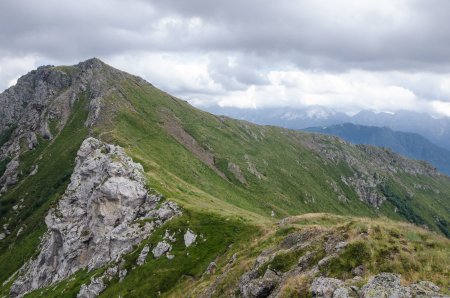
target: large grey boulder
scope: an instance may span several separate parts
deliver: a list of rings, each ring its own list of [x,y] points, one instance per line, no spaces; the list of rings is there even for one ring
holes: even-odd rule
[[[311,287],[312,296],[314,297],[321,298],[333,298],[333,295],[336,290],[344,285],[344,283],[340,280],[332,278],[320,277],[313,279],[313,281]]]
[[[390,273],[381,273],[371,278],[367,284],[362,288],[360,296],[363,298],[377,298],[381,297],[392,298],[408,298],[412,297],[409,287],[403,287],[400,283],[400,276]]]
[[[133,162],[120,147],[103,143],[95,138],[88,138],[83,143],[77,155],[75,168],[69,186],[56,208],[50,210],[45,220],[48,228],[42,239],[39,256],[22,268],[22,274],[14,283],[11,289],[11,297],[21,296],[29,291],[49,285],[68,277],[80,269],[92,270],[114,261],[119,261],[121,256],[132,251],[133,247],[149,236],[158,226],[180,213],[178,206],[172,202],[164,202],[161,207],[156,208],[162,196],[148,194],[146,187],[146,182],[141,165]]]

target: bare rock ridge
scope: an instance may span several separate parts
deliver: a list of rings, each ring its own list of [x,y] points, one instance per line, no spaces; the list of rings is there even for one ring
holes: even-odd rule
[[[88,138],[83,143],[77,154],[76,165],[68,188],[56,207],[49,211],[45,219],[48,229],[41,241],[40,253],[36,259],[31,260],[22,267],[20,276],[14,283],[11,290],[11,297],[17,297],[35,289],[47,286],[68,277],[80,269],[92,270],[110,263],[120,262],[122,256],[132,251],[133,247],[149,236],[155,229],[181,212],[174,202],[161,202],[162,196],[148,193],[142,166],[132,161],[120,147],[107,144],[93,138]]]

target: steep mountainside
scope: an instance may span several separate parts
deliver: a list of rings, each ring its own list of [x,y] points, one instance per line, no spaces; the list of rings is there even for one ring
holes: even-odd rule
[[[386,147],[402,155],[413,159],[424,160],[430,163],[443,173],[450,174],[450,151],[437,146],[418,134],[401,132],[394,131],[386,127],[382,128],[378,127],[357,125],[348,123],[330,126],[305,128],[305,131],[316,132],[337,136],[352,143],[372,145]]]
[[[392,233],[382,230],[387,219],[407,221],[450,237],[450,179],[425,162],[409,160],[388,150],[364,145],[353,145],[335,137],[264,126],[212,115],[194,108],[187,103],[159,90],[143,80],[115,69],[94,58],[74,66],[42,67],[20,78],[17,84],[0,95],[0,189],[0,268],[1,296],[20,296],[35,289],[29,296],[62,297],[92,297],[114,293],[132,297],[167,295],[176,297],[188,292],[193,296],[230,296],[228,291],[248,297],[256,296],[239,287],[239,277],[245,274],[260,252],[267,248],[274,253],[281,238],[315,222],[297,224],[280,232],[274,224],[300,214],[326,212],[349,217],[335,223],[348,228],[346,242],[357,241],[356,232],[379,241],[380,250],[369,250],[374,264],[362,276],[363,281],[387,268],[400,274],[410,282],[425,278],[447,287],[449,257],[445,249],[449,240],[421,229],[392,223]],[[403,246],[418,260],[410,269],[399,266],[377,267],[377,254],[383,255],[383,249],[392,249],[392,258],[403,255]],[[336,230],[324,230],[319,239],[308,238],[319,256],[310,263],[312,267],[333,252],[319,249]],[[431,267],[422,266],[430,261],[421,251],[430,244],[430,253],[436,255]],[[280,276],[293,275],[291,267],[280,270],[263,267]],[[359,265],[351,263],[339,269],[339,276]],[[320,271],[308,271],[311,281]],[[368,219],[356,219],[357,215],[375,219],[373,223]],[[356,259],[367,259],[367,255],[355,255]],[[404,242],[417,241],[417,247]]]

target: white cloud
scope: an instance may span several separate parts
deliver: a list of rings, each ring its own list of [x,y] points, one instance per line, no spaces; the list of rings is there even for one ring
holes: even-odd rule
[[[368,1],[340,0],[303,0],[299,1],[283,0],[268,2],[262,5],[256,0],[207,1],[203,0],[180,1],[174,0],[93,0],[43,1],[18,0],[0,2],[0,91],[11,84],[21,75],[41,64],[72,64],[96,56],[121,69],[141,76],[162,89],[198,105],[218,104],[226,106],[251,107],[324,105],[350,114],[364,108],[379,111],[413,110],[448,116],[447,105],[450,100],[450,20],[446,12],[450,9],[450,2],[443,0],[390,0]]]
[[[18,56],[14,57],[8,56],[0,57],[0,92],[5,89],[15,84],[17,80],[20,76],[25,74],[39,66],[40,58],[35,55],[28,55],[24,56]]]

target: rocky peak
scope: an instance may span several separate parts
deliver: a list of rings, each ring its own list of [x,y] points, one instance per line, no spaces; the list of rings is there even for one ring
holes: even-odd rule
[[[11,87],[0,95],[0,139],[4,139],[3,134],[10,135],[4,144],[0,144],[0,161],[7,160],[20,161],[19,156],[25,151],[34,149],[38,145],[41,138],[50,140],[54,138],[65,125],[70,117],[76,102],[83,98],[87,100],[86,107],[89,111],[85,124],[88,128],[94,126],[100,118],[104,98],[116,88],[112,82],[117,81],[126,74],[105,64],[97,58],[93,58],[80,63],[74,66],[42,66],[21,77],[15,86]],[[0,190],[6,191],[7,187],[15,184],[17,181],[16,162],[8,166],[9,170],[4,173],[0,173]]]
[[[22,274],[14,283],[11,290],[11,296],[16,297],[35,289],[47,286],[68,277],[80,269],[92,270],[113,262],[119,262],[122,256],[132,251],[133,247],[149,236],[156,228],[180,213],[178,206],[172,202],[161,203],[162,196],[149,193],[146,188],[146,182],[141,165],[133,162],[120,147],[107,144],[93,138],[88,138],[83,143],[77,155],[75,168],[66,191],[55,209],[50,210],[45,219],[48,230],[43,237],[40,246],[40,253],[37,258],[28,262],[21,270]]]

